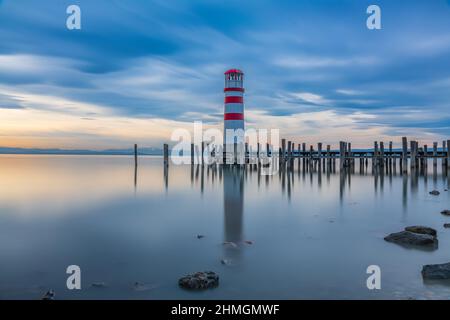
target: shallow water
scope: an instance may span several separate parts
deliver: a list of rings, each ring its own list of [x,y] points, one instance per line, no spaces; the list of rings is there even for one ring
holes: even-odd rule
[[[135,174],[133,158],[124,156],[60,156],[0,155],[0,299],[39,299],[47,289],[55,289],[57,299],[255,299],[446,299],[450,297],[450,282],[424,283],[420,273],[423,265],[450,262],[450,230],[442,227],[450,218],[439,214],[444,209],[450,209],[449,180],[439,162],[434,173],[431,161],[426,175],[402,175],[397,171],[390,174],[373,175],[369,163],[368,172],[360,173],[358,166],[351,174],[308,172],[297,169],[287,175],[261,176],[255,171],[224,170],[171,165],[165,177],[161,157],[141,157]],[[436,251],[407,248],[383,241],[383,237],[407,226],[421,224],[438,230],[439,247]],[[190,292],[178,288],[177,279],[186,274],[210,269],[220,275],[220,287],[204,292]],[[81,266],[82,290],[67,290],[66,285],[66,267],[73,264]],[[374,264],[381,267],[381,290],[368,290],[366,286],[366,267]],[[428,192],[434,189],[441,191],[440,196],[432,196]],[[105,282],[105,287],[92,287],[95,282]],[[223,265],[220,259],[226,259],[230,265]],[[236,246],[222,244],[231,240]],[[197,240],[197,234],[206,236]]]

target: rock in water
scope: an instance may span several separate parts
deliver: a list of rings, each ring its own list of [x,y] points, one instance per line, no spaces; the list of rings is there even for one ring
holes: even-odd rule
[[[445,264],[441,264],[427,265],[423,266],[422,272],[421,272],[424,279],[432,279],[430,280],[437,279],[441,280],[444,279],[450,279],[450,263],[443,263]]]
[[[444,226],[444,228],[450,228],[450,223],[446,223],[442,226]]]
[[[209,271],[203,272],[197,272],[193,274],[187,275],[179,279],[178,283],[180,287],[187,289],[194,290],[202,290],[217,287],[219,283],[219,276],[215,272]]]
[[[450,210],[445,210],[441,211],[441,214],[448,216],[450,216]]]
[[[433,191],[429,192],[429,194],[437,196],[440,195],[440,192],[436,190],[431,190]]]
[[[395,243],[399,244],[410,245],[415,245],[419,246],[424,245],[436,245],[437,241],[436,237],[428,234],[423,234],[415,233],[407,231],[402,231],[397,233],[393,233],[385,237],[384,240]]]
[[[433,229],[428,227],[422,226],[408,226],[410,227],[406,227],[405,230],[411,232],[419,234],[426,234],[434,236],[436,236],[437,232]]]
[[[48,290],[42,298],[42,300],[54,300],[55,296],[55,292],[53,290],[49,290],[49,292]]]

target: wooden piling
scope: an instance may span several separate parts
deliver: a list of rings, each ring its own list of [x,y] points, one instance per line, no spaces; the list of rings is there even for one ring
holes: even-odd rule
[[[137,144],[134,144],[134,153],[135,167],[137,167],[138,161],[138,157]]]
[[[437,142],[433,142],[433,167],[436,167],[437,165],[437,152],[438,144]]]
[[[169,165],[169,155],[168,144],[164,144],[163,149],[164,161],[164,165],[167,166]]]
[[[407,159],[408,155],[407,144],[407,139],[406,137],[402,137],[402,162],[401,160],[402,171],[406,173],[407,171]]]
[[[191,164],[192,166],[195,162],[195,156],[194,145],[195,144],[191,143],[190,153],[191,157]]]
[[[447,171],[450,165],[450,140],[447,140],[447,149],[446,147],[447,151],[446,149],[447,156],[446,158],[447,162],[446,160],[447,169]]]

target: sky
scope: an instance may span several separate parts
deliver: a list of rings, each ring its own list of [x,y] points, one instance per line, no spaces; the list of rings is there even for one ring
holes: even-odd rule
[[[39,0],[0,0],[0,147],[79,148],[101,149],[130,147],[134,143],[148,147],[159,147],[170,140],[171,134],[177,128],[192,129],[194,121],[203,121],[206,127],[223,127],[223,72],[230,68],[239,68],[245,72],[245,117],[247,128],[279,128],[281,136],[298,142],[336,144],[341,140],[351,141],[355,147],[369,147],[376,140],[399,142],[404,135],[428,144],[450,138],[450,0],[411,1],[317,0],[229,0],[225,1],[205,0]],[[366,27],[367,7],[376,3],[381,9],[381,30],[370,30]],[[73,3],[81,7],[81,30],[68,30],[66,8]]]

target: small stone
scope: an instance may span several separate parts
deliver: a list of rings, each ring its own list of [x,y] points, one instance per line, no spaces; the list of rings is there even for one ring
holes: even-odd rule
[[[197,239],[201,239],[205,237],[204,235],[198,234],[197,237]]]
[[[223,241],[223,245],[227,245],[231,246],[235,248],[237,248],[237,244],[233,242],[229,241],[225,241],[224,243]]]
[[[410,245],[422,246],[427,245],[437,245],[437,238],[431,235],[415,233],[407,231],[402,231],[397,233],[393,233],[389,235],[384,238],[385,241],[391,242],[399,244]]]
[[[250,240],[246,240],[243,242],[249,245],[252,245],[254,242]]]
[[[436,230],[428,227],[422,226],[408,226],[410,227],[406,227],[405,230],[411,232],[419,234],[426,234],[434,236],[436,236],[437,233]]]
[[[441,214],[448,216],[450,216],[450,210],[445,210],[441,211]]]
[[[219,276],[215,272],[209,271],[203,272],[197,272],[193,274],[187,275],[179,279],[178,283],[181,288],[192,290],[203,290],[217,287],[219,284]]]
[[[439,280],[441,280],[450,279],[450,263],[443,263],[445,264],[441,264],[427,265],[423,266],[422,272],[421,272],[424,279]]]
[[[446,223],[442,226],[444,226],[444,228],[450,228],[450,223]]]
[[[54,300],[55,298],[55,292],[52,290],[50,290],[45,293],[45,294],[42,298],[42,300]]]
[[[101,288],[102,288],[106,287],[106,283],[104,282],[95,282],[91,284],[92,287]]]
[[[226,259],[221,259],[221,263],[224,265],[230,265],[231,264],[230,260]]]
[[[433,190],[428,193],[435,196],[436,196],[440,195],[440,192],[436,190]]]

